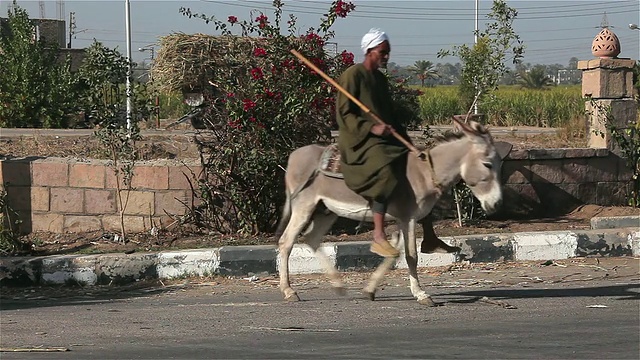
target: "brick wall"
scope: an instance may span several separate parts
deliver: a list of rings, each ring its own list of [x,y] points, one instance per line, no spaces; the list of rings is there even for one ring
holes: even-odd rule
[[[120,230],[120,207],[117,199],[116,178],[111,167],[101,160],[81,161],[58,158],[19,158],[0,161],[0,182],[4,183],[10,207],[19,212],[23,223],[21,227],[22,232],[47,231],[58,233],[101,230],[106,231]],[[188,209],[182,204],[191,204],[192,193],[188,178],[196,189],[198,185],[196,179],[200,171],[199,161],[195,160],[181,162],[169,160],[160,160],[149,162],[138,162],[134,170],[133,185],[134,190],[130,192],[124,215],[126,229],[131,232],[140,232],[149,230],[155,225],[160,227],[169,225],[173,220],[170,215],[184,215]],[[123,196],[128,192],[122,192]]]
[[[6,185],[10,207],[20,212],[23,222],[22,231],[80,232],[94,230],[119,231],[119,206],[116,200],[116,181],[112,170],[102,160],[78,161],[61,158],[21,158],[0,161],[0,182]],[[505,160],[502,170],[505,202],[504,216],[525,213],[552,216],[571,209],[580,204],[625,205],[625,196],[630,187],[631,172],[626,168],[624,161],[606,149],[532,149],[528,150],[513,150]],[[167,214],[183,215],[187,210],[182,203],[190,204],[192,192],[184,173],[197,186],[193,174],[200,174],[199,162],[195,159],[186,162],[186,166],[177,161],[163,160],[137,163],[128,205],[125,210],[125,224],[129,232],[148,231],[153,223],[165,227],[173,221]]]

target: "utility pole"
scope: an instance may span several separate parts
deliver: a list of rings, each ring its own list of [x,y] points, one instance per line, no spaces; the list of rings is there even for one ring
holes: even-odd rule
[[[131,78],[132,74],[131,59],[131,30],[130,7],[130,0],[125,0],[125,10],[126,44],[126,51],[128,64],[127,65],[126,93],[126,112],[127,130],[131,132],[132,126],[132,89]]]
[[[478,1],[480,0],[475,0],[475,16],[474,37],[474,44],[477,45],[478,41]],[[478,105],[477,100],[474,104],[474,114],[477,115],[478,113]],[[477,79],[476,82],[476,98],[479,94],[477,93],[479,92],[477,83]]]
[[[76,28],[75,17],[75,12],[70,12],[69,17],[69,37],[68,41],[67,48],[71,48],[72,38],[75,33]]]

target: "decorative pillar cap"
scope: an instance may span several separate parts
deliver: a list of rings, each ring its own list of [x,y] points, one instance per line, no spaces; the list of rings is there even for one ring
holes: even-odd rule
[[[597,57],[604,58],[602,59],[616,58],[620,54],[621,50],[620,42],[618,38],[615,33],[614,33],[605,26],[600,32],[594,39],[592,43],[592,54]]]

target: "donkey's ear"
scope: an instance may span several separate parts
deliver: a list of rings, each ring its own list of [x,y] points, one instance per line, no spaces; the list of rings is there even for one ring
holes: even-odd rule
[[[463,121],[461,116],[455,116],[455,114],[452,118],[454,131],[460,132],[464,132],[467,135],[479,135],[478,131],[469,125],[464,122]]]
[[[503,161],[505,158],[510,152],[513,147],[514,146],[510,143],[502,141],[497,141],[493,143],[496,150],[496,152],[500,157]]]

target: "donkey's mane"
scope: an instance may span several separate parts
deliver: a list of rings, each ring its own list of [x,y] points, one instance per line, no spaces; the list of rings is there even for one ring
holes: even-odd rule
[[[443,133],[435,136],[434,137],[435,144],[438,144],[445,143],[460,139],[464,137],[466,135],[462,132],[454,132],[450,130],[448,130]]]
[[[453,141],[458,140],[465,137],[465,133],[461,131],[446,130],[444,133],[434,136],[434,140],[436,145]],[[472,121],[469,125],[477,132],[482,135],[488,134],[488,130],[480,124],[473,122]]]

